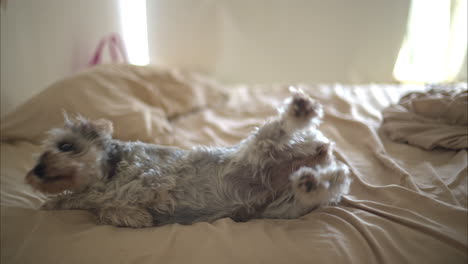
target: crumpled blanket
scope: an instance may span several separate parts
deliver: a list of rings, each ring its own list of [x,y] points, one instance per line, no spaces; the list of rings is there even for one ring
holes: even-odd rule
[[[392,140],[418,146],[429,151],[436,148],[442,148],[455,150],[468,148],[468,92],[466,83],[459,83],[448,85],[432,85],[424,92],[412,92],[402,97],[397,104],[392,105],[383,110],[383,118],[382,128],[389,136]]]
[[[137,140],[154,143],[157,136],[166,133],[171,133],[172,127],[170,123],[184,115],[196,112],[206,107],[224,103],[225,96],[222,86],[213,80],[199,74],[173,69],[165,69],[154,67],[141,67],[124,65],[103,65],[89,69],[59,81],[28,101],[6,116],[1,121],[0,127],[1,131],[0,140],[9,142],[25,140],[31,142],[38,143],[42,141],[46,135],[46,131],[53,127],[59,127],[63,125],[63,113],[73,116],[79,114],[91,119],[106,118],[114,123],[114,137],[123,140]]]

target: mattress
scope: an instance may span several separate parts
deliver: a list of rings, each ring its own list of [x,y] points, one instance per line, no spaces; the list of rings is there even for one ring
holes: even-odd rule
[[[2,119],[1,126],[1,263],[278,263],[467,263],[467,150],[425,149],[391,140],[381,128],[383,108],[396,103],[406,92],[423,90],[422,86],[372,84],[351,86],[340,84],[323,85],[295,84],[324,105],[325,116],[319,130],[336,143],[335,155],[351,168],[352,183],[350,191],[337,206],[319,208],[298,219],[256,219],[240,224],[226,217],[210,223],[202,222],[191,225],[173,224],[159,227],[136,229],[97,225],[89,212],[79,210],[45,211],[38,209],[47,197],[33,190],[23,182],[25,175],[32,167],[41,149],[40,143],[49,128],[61,126],[63,110],[70,114],[81,114],[90,118],[106,118],[114,122],[116,138],[189,148],[197,145],[226,146],[237,143],[268,117],[275,114],[277,108],[288,95],[288,90],[284,84],[266,85],[224,85],[204,76],[177,70],[125,65],[103,65],[88,70],[55,83]]]

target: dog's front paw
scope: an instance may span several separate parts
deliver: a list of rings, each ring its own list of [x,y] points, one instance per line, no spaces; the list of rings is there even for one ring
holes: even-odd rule
[[[61,201],[56,199],[50,199],[52,200],[48,200],[43,204],[41,205],[40,209],[43,210],[55,210],[60,209],[60,207]]]
[[[318,162],[322,165],[326,165],[331,163],[334,159],[333,155],[333,151],[335,144],[332,142],[322,142],[324,143],[319,143],[317,147],[316,148],[316,152],[315,156]]]
[[[111,208],[107,208],[99,210],[96,215],[96,219],[99,224],[110,225],[121,227],[141,228],[145,227],[149,227],[153,226],[153,218],[151,214],[147,211],[143,209],[135,208],[122,208],[115,207]]]

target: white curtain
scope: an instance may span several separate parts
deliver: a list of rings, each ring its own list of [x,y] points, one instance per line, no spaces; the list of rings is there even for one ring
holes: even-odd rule
[[[412,2],[407,34],[397,61],[394,72],[397,79],[404,82],[441,82],[466,80],[467,25],[467,0],[413,0]]]

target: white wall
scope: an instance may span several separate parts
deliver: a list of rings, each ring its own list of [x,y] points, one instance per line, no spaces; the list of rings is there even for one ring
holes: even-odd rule
[[[147,0],[147,7],[149,48],[151,63],[206,72],[224,81],[252,83],[291,82],[345,82],[349,83],[368,82],[394,82],[392,74],[395,61],[405,33],[410,0],[225,0]],[[118,0],[8,0],[1,10],[1,117],[15,107],[53,82],[82,68],[89,61],[100,38],[110,32],[121,32]]]
[[[410,0],[267,0],[159,0],[147,2],[147,11],[151,62],[169,66],[180,67],[207,72],[227,81],[255,83],[286,82],[345,82],[349,83],[370,82],[390,82],[395,81],[392,74],[394,65],[406,31]]]
[[[5,115],[15,107],[53,82],[85,67],[91,57],[100,38],[109,33],[121,31],[118,6],[118,0],[39,0],[10,0],[2,4],[1,17],[1,116]]]

